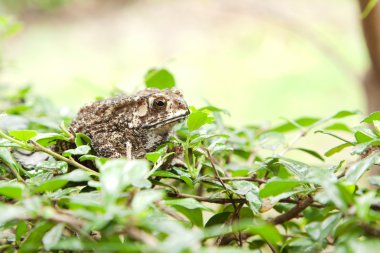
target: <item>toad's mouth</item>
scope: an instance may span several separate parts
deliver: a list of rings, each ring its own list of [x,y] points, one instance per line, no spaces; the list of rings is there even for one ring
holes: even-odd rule
[[[169,124],[175,122],[179,122],[183,120],[188,116],[190,112],[188,110],[186,113],[169,119],[163,121],[155,122],[157,123],[146,124],[142,126],[143,129],[147,129],[156,128]]]

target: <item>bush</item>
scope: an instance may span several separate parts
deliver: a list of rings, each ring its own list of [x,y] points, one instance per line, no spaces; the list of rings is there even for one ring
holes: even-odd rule
[[[364,119],[360,127],[352,128],[344,123],[345,118],[358,113],[350,111],[342,111],[324,119],[307,117],[294,120],[287,120],[284,124],[273,127],[250,126],[238,128],[226,126],[221,119],[225,111],[213,106],[198,108],[191,107],[191,113],[187,120],[177,127],[175,137],[142,160],[108,159],[97,157],[91,148],[90,139],[82,134],[71,135],[64,127],[72,118],[60,114],[44,99],[33,96],[28,87],[3,95],[1,101],[5,114],[1,114],[0,131],[0,209],[1,251],[12,252],[17,249],[21,252],[64,250],[80,251],[84,250],[130,252],[275,252],[317,252],[328,248],[338,252],[376,252],[376,246],[380,245],[379,234],[380,205],[378,195],[380,176],[369,176],[368,181],[372,186],[358,184],[358,180],[380,161],[380,155],[377,147],[380,143],[380,112],[373,113]],[[343,143],[330,149],[323,155],[314,150],[298,146],[299,140],[314,134],[326,134],[339,139]],[[149,86],[162,86],[161,80],[174,80],[167,70],[150,70],[145,80]],[[48,148],[59,140],[69,140],[73,137],[77,147],[60,154],[52,151]],[[352,155],[334,165],[325,159],[346,148],[352,148]],[[303,152],[311,158],[305,163],[289,158],[289,151]],[[172,158],[183,153],[183,164],[172,165]],[[46,155],[51,155],[47,161],[41,161]],[[26,157],[25,152],[38,152]],[[347,139],[340,136],[344,132]]]

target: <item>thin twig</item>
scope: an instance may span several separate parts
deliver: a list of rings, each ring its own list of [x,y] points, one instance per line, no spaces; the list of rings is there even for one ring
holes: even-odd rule
[[[186,219],[183,217],[173,209],[161,203],[161,201],[158,201],[154,202],[156,206],[159,210],[176,219],[182,222],[186,222]]]
[[[303,200],[296,204],[293,208],[286,212],[274,218],[273,218],[271,222],[274,224],[281,224],[294,218],[298,216],[299,212],[300,213],[309,206],[313,203],[313,199],[311,196],[307,196],[307,198]]]
[[[230,193],[223,180],[220,178],[218,170],[217,170],[212,157],[208,149],[206,149],[207,155],[213,169],[216,177],[217,179],[222,185],[226,192],[226,193],[230,199],[235,211],[233,212],[238,214],[235,215],[239,216],[239,211],[237,206],[233,198],[233,195]],[[242,246],[241,233],[241,231],[238,231],[239,235],[239,246]],[[241,203],[242,206],[245,203]]]
[[[176,192],[169,192],[166,194],[170,197],[175,198],[192,198],[198,201],[203,202],[213,203],[220,204],[227,204],[232,203],[230,198],[213,198],[200,196],[182,193]],[[283,203],[298,204],[299,202],[300,201],[289,199],[291,198],[287,198],[279,200],[279,202]],[[232,200],[236,203],[247,203],[247,200],[244,198],[235,198]],[[319,203],[313,203],[309,205],[318,208],[322,208],[325,206]]]
[[[307,131],[305,130],[301,130],[286,146],[279,154],[281,156],[282,156],[292,149],[293,146],[303,137],[307,134]]]

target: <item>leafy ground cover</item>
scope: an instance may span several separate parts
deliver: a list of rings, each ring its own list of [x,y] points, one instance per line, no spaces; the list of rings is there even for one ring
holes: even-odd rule
[[[91,148],[91,140],[83,134],[72,135],[65,129],[72,118],[56,109],[44,98],[34,96],[29,87],[18,90],[3,90],[1,100],[2,111],[0,123],[0,250],[6,252],[61,251],[170,252],[319,252],[327,249],[336,252],[375,252],[380,245],[379,235],[380,203],[379,197],[380,175],[368,176],[368,184],[360,185],[358,180],[380,161],[380,154],[377,147],[380,143],[380,112],[373,113],[353,127],[345,123],[346,118],[356,114],[352,111],[341,111],[325,118],[306,117],[293,120],[285,120],[283,124],[269,128],[257,126],[241,127],[229,127],[223,123],[224,110],[210,105],[200,108],[191,107],[191,113],[186,121],[178,125],[171,140],[141,160],[109,159],[97,157]],[[298,144],[301,139],[323,134],[339,139],[342,143],[335,147],[326,147],[324,155]],[[148,72],[146,79],[147,86],[165,88],[161,80],[170,80],[170,87],[176,84],[168,70],[156,69]],[[58,140],[73,141],[77,146],[60,154],[48,149]],[[331,163],[329,157],[346,148],[351,149],[352,155],[337,163]],[[288,157],[288,151],[303,152],[310,156],[309,163],[301,162]],[[174,157],[182,157],[183,164],[171,165]],[[38,152],[28,158],[19,155],[27,152]],[[342,132],[349,133],[350,138],[342,138]],[[48,160],[40,161],[42,156]]]

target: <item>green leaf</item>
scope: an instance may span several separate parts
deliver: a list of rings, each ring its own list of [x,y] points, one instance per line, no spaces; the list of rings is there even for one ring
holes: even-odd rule
[[[353,143],[333,133],[320,130],[316,130],[318,131],[315,131],[315,133],[320,133],[324,134],[329,135],[342,141],[346,143],[351,143],[349,144],[353,145]]]
[[[53,133],[39,133],[34,137],[31,139],[43,146],[46,147],[56,143],[57,140],[61,140],[70,141],[67,137],[61,134]]]
[[[91,149],[91,147],[87,145],[78,146],[78,147],[74,149],[71,149],[64,151],[62,155],[68,157],[70,157],[76,155],[85,155],[89,153]]]
[[[373,123],[374,120],[380,121],[380,112],[374,112],[372,113],[361,121],[361,122],[368,123]]]
[[[369,0],[366,5],[364,9],[361,14],[361,18],[364,19],[368,17],[368,16],[373,10],[376,6],[376,5],[378,2],[378,0]]]
[[[233,212],[221,212],[216,214],[209,219],[205,225],[205,227],[209,227],[217,225],[222,224],[229,218],[232,213]]]
[[[356,197],[355,201],[356,211],[357,216],[362,220],[366,222],[369,222],[370,220],[370,215],[371,205],[376,196],[376,192],[372,191],[370,191],[360,196]]]
[[[68,180],[61,179],[57,179],[53,178],[53,179],[46,181],[42,183],[35,188],[34,188],[32,192],[36,193],[41,192],[52,192],[63,187],[64,186],[68,183]]]
[[[213,211],[209,208],[208,208],[200,203],[194,199],[190,198],[185,198],[183,199],[175,199],[165,200],[162,202],[166,205],[171,206],[184,215],[195,225],[199,227],[203,227],[203,221],[202,210],[211,211]]]
[[[331,125],[324,128],[324,130],[339,131],[352,132],[351,128],[346,125],[347,124],[339,123],[335,123]]]
[[[360,160],[348,168],[347,172],[345,176],[345,177],[347,181],[355,184],[364,173],[371,168],[374,164],[379,162],[380,155],[379,153],[375,153],[361,160]]]
[[[76,133],[75,136],[75,143],[77,147],[81,146],[86,145],[90,146],[91,144],[91,139],[86,135],[82,133]]]
[[[9,130],[8,133],[10,136],[18,140],[25,141],[25,142],[34,137],[37,135],[37,132],[33,130]]]
[[[171,172],[162,170],[158,170],[151,174],[153,175],[150,176],[154,176],[166,178],[175,178],[179,179],[180,177],[180,176]]]
[[[19,200],[22,199],[23,192],[25,187],[23,184],[15,182],[0,182],[0,194],[5,196],[11,198]]]
[[[65,174],[61,176],[56,177],[56,179],[67,180],[67,181],[76,182],[90,181],[91,179],[91,178],[88,172],[85,171],[80,169],[76,169],[67,174]]]
[[[52,228],[43,236],[42,241],[44,246],[46,250],[51,250],[59,241],[62,235],[65,225],[61,223],[56,225]]]
[[[324,158],[317,152],[313,150],[304,148],[294,148],[295,150],[299,150],[309,154],[313,156],[322,161],[324,161]]]
[[[192,198],[183,198],[179,199],[171,199],[162,201],[165,202],[163,203],[169,206],[180,206],[184,207],[188,209],[199,209],[197,208],[207,211],[212,211],[211,209],[205,206],[196,200]]]
[[[154,163],[156,163],[159,159],[167,150],[167,146],[164,146],[164,147],[157,150],[153,152],[147,153],[146,155],[146,159]]]
[[[202,210],[198,208],[196,209],[189,209],[182,206],[178,206],[176,205],[172,207],[182,214],[187,217],[192,224],[198,227],[203,227],[203,217]]]
[[[300,162],[287,158],[282,157],[280,162],[279,163],[285,166],[288,171],[297,176],[301,179],[303,179],[307,177],[312,169],[312,167],[307,164]]]
[[[151,187],[151,182],[146,178],[149,173],[149,165],[147,161],[143,160],[136,160],[119,159],[115,160],[108,160],[104,163],[97,159],[97,166],[100,171],[100,176],[101,190],[103,197],[104,204],[108,207],[112,206],[115,201],[119,198],[123,191],[126,187],[132,185],[136,187],[143,188],[147,188]]]
[[[267,132],[259,136],[259,145],[264,149],[270,150],[274,151],[285,143],[285,139],[284,135],[278,132]]]
[[[79,157],[79,161],[81,162],[86,161],[93,161],[97,159],[98,157],[94,155],[83,155]]]
[[[300,129],[300,127],[305,127],[310,126],[319,121],[321,119],[317,118],[313,118],[305,117],[304,118],[300,118],[294,121],[296,124],[289,122],[276,127],[272,129],[270,129],[270,131],[275,132],[288,132],[294,130]]]
[[[356,115],[360,112],[356,111],[341,111],[337,113],[332,116],[331,118],[335,119],[339,119],[350,116]]]
[[[259,195],[261,198],[265,198],[271,196],[275,196],[285,192],[289,191],[298,186],[304,184],[304,182],[303,181],[288,179],[272,178],[274,179],[269,180],[260,191]]]
[[[16,230],[16,243],[19,247],[21,240],[21,238],[25,235],[28,230],[28,225],[26,221],[21,220],[18,224]]]
[[[66,173],[68,170],[68,165],[66,162],[62,161],[57,161],[52,160],[48,161],[43,161],[38,164],[35,168],[38,169],[46,170],[50,171],[52,170],[56,170],[62,173]]]
[[[187,124],[190,132],[198,129],[202,126],[207,123],[208,115],[207,113],[198,110],[193,112],[192,112],[187,119]]]
[[[182,176],[181,174],[180,179],[183,180],[186,184],[187,185],[193,188],[194,186],[192,179],[190,177],[183,175]]]
[[[377,138],[377,137],[371,130],[367,129],[362,129],[357,131],[356,131],[354,135],[356,140],[358,143],[362,143],[369,142]]]
[[[376,120],[374,120],[373,123],[374,128],[376,131],[376,133],[379,137],[380,133],[380,121]]]
[[[148,190],[139,191],[134,197],[132,203],[132,208],[135,212],[139,213],[144,211],[151,205],[156,201],[161,199],[164,195],[162,191],[150,189]]]
[[[380,240],[376,238],[369,238],[371,239],[366,238],[362,238],[358,239],[357,238],[350,240],[346,243],[349,245],[349,252],[353,252],[373,253],[378,253],[380,246]]]
[[[256,220],[252,225],[252,226],[247,229],[248,232],[255,235],[255,234],[258,235],[265,240],[273,245],[276,245],[284,240],[282,236],[279,232],[274,225],[261,221]]]
[[[344,143],[342,144],[341,144],[337,146],[332,148],[325,153],[325,156],[329,157],[341,151],[347,147],[349,147],[353,145],[350,143]]]
[[[18,178],[22,178],[19,175],[20,171],[22,170],[21,166],[13,157],[8,148],[0,147],[0,161],[2,162],[15,171],[15,173],[19,173],[16,175],[14,175]]]
[[[39,252],[37,251],[41,248],[42,240],[42,239],[47,231],[48,231],[54,226],[52,223],[48,223],[48,222],[43,221],[38,223],[37,223],[31,232],[21,245],[21,246],[18,252],[22,253],[35,252]]]
[[[171,88],[175,86],[175,80],[173,76],[168,70],[161,68],[162,69],[153,68],[149,70],[148,70],[144,78],[146,87],[151,88],[158,88],[160,89]]]

